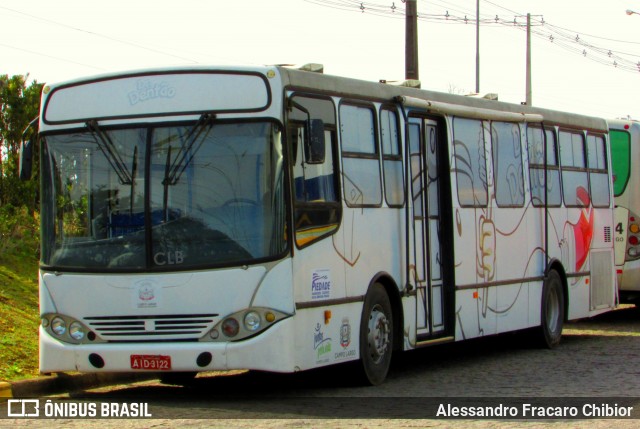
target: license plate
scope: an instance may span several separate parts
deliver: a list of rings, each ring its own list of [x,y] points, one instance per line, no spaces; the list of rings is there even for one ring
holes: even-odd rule
[[[158,371],[171,370],[171,357],[166,355],[130,355],[131,369],[144,370],[149,370]]]

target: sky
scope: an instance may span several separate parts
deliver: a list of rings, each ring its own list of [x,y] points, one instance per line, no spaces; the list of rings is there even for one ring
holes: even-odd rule
[[[256,65],[322,63],[325,73],[375,81],[404,80],[405,4],[403,0],[183,0],[176,3],[160,0],[0,0],[0,74],[29,75],[29,81],[51,83],[108,72],[180,65]],[[532,14],[532,105],[609,118],[629,117],[640,120],[640,14],[626,14],[627,8],[640,13],[640,0],[480,0],[480,94],[496,93],[501,101],[520,103],[526,100],[526,13]],[[466,94],[476,92],[476,0],[417,0],[418,15],[419,73],[423,89]]]

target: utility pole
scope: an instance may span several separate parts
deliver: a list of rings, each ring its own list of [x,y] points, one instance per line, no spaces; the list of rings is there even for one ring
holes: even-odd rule
[[[527,26],[526,33],[527,37],[526,44],[526,106],[532,106],[532,92],[531,59],[531,16],[529,12],[527,15]]]
[[[480,34],[479,10],[480,12],[479,0],[476,0],[476,87],[475,91],[478,95],[480,92],[480,44],[479,39],[480,37],[479,32]]]
[[[418,54],[417,18],[417,0],[406,0],[406,28],[405,51],[405,78],[419,80]]]

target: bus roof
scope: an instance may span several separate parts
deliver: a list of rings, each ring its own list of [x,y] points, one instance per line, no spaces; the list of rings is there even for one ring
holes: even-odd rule
[[[283,79],[283,86],[303,90],[318,90],[329,93],[336,93],[346,97],[369,98],[373,100],[384,100],[391,101],[399,96],[412,97],[435,102],[466,106],[473,108],[532,115],[541,115],[545,123],[562,126],[577,127],[598,132],[606,132],[608,128],[605,120],[601,118],[554,110],[492,100],[407,87],[367,81],[304,71],[282,67],[278,67]]]

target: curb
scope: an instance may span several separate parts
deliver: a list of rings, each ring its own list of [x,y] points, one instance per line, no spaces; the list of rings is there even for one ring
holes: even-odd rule
[[[98,387],[119,384],[124,384],[155,379],[159,378],[158,373],[96,373],[78,374],[56,373],[55,375],[49,376],[44,376],[12,382],[0,382],[0,398],[29,398],[43,396],[60,393],[65,393]]]

